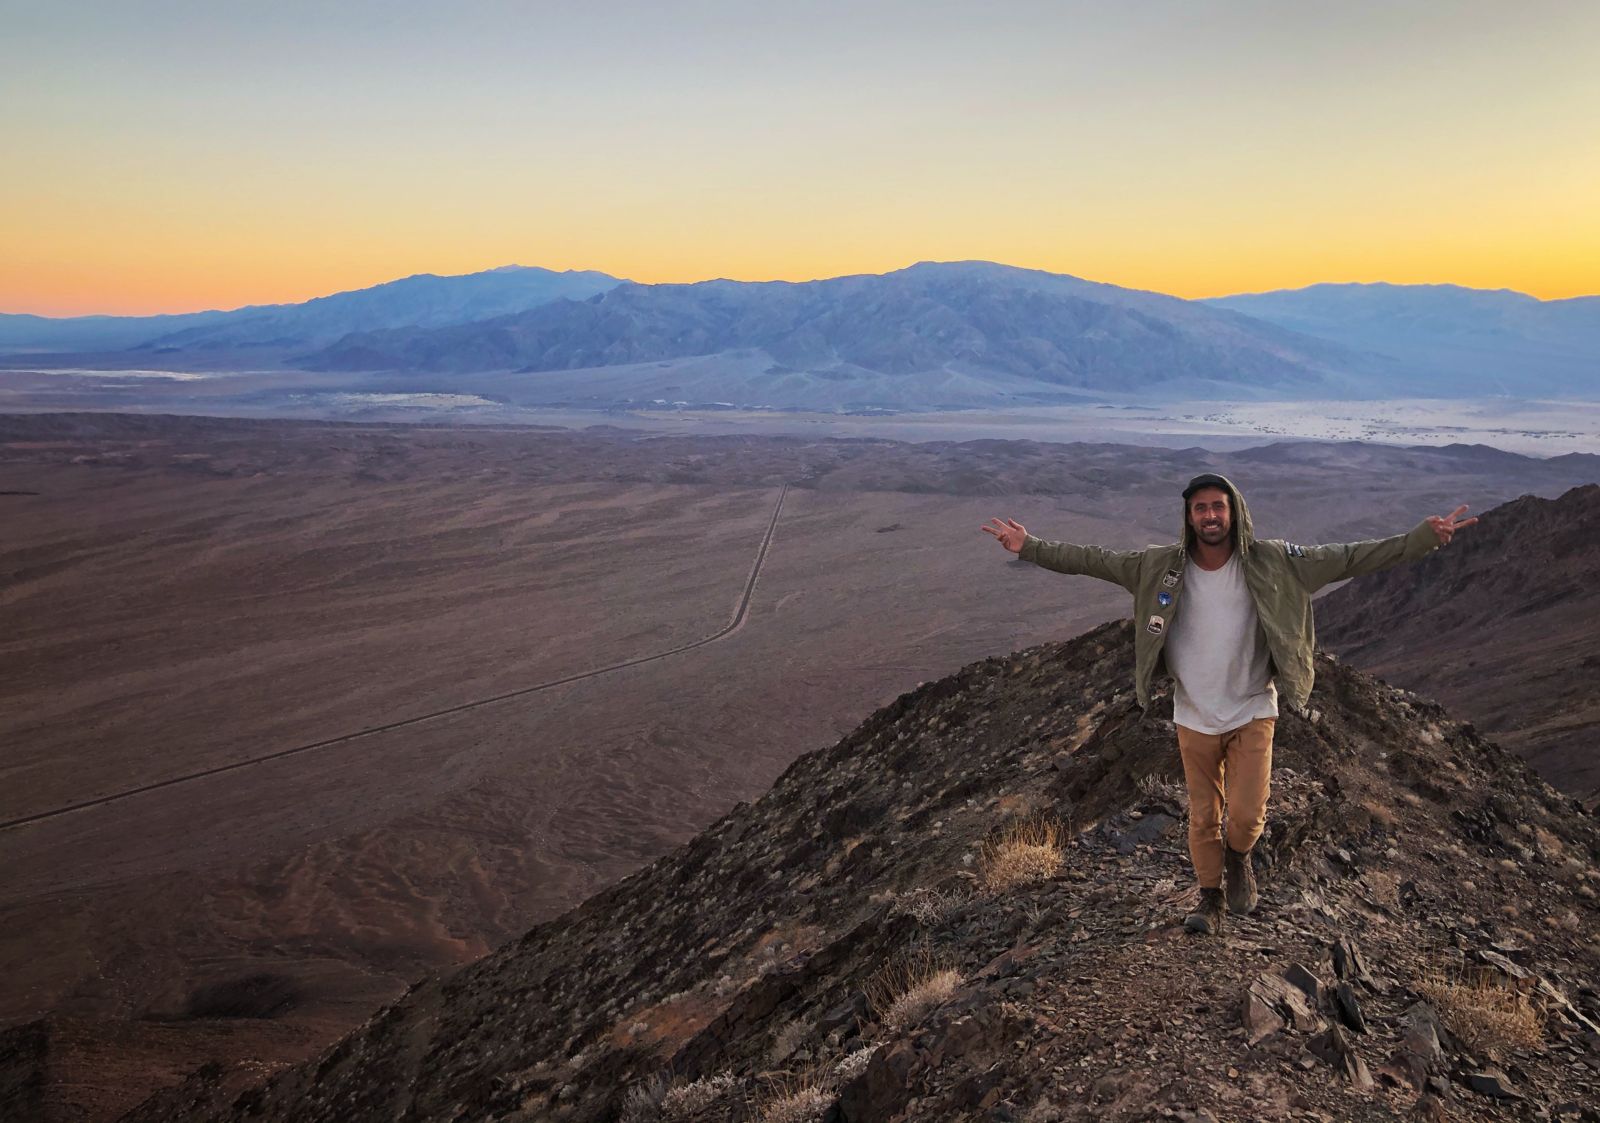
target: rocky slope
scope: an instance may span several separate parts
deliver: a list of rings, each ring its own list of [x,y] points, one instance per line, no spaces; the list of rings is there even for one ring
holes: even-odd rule
[[[690,843],[449,979],[430,978],[317,1060],[249,1089],[238,1074],[208,1070],[130,1114],[129,1120],[843,1120],[1315,1120],[1600,1118],[1598,824],[1515,759],[1433,705],[1324,658],[1308,712],[1281,719],[1268,832],[1257,850],[1263,905],[1215,939],[1185,934],[1180,919],[1195,898],[1185,841],[1180,773],[1170,722],[1131,704],[1132,630],[1119,622],[1072,640],[981,662],[900,697],[835,745],[800,758],[756,804],[741,804]],[[1013,826],[1059,824],[1059,865],[1042,849],[1009,851],[1035,860],[1006,866],[995,855]],[[1510,1020],[1475,1016],[1466,983],[1523,1010]],[[1001,868],[1022,878],[999,889]]]
[[[1554,500],[1527,495],[1486,512],[1448,548],[1417,563],[1355,580],[1318,602],[1319,641],[1348,660],[1396,684],[1433,697],[1529,761],[1552,784],[1585,800],[1600,793],[1600,759],[1594,751],[1600,735],[1600,636],[1593,625],[1600,612],[1600,484],[1573,488]]]

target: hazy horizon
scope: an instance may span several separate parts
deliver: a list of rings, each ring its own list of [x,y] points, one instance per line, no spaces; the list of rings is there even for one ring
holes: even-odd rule
[[[164,308],[149,312],[133,313],[89,311],[56,314],[14,310],[0,306],[0,315],[32,315],[47,319],[65,319],[99,317],[184,315],[200,312],[228,312],[298,303],[372,288],[417,277],[451,278],[518,268],[548,268],[517,263],[507,263],[463,273],[443,273],[424,269],[400,276],[383,278],[350,289],[313,293],[298,301],[278,301],[252,300],[240,305],[174,308]],[[1576,293],[1566,297],[1543,297],[1507,286],[1488,287],[1461,285],[1450,282],[1398,282],[1379,278],[1368,280],[1322,280],[1288,288],[1225,292],[1181,297],[1190,300],[1222,299],[1228,297],[1294,291],[1320,286],[1367,285],[1387,285],[1397,287],[1451,288],[1525,296],[1543,303],[1600,296],[1600,291],[1593,293]],[[879,275],[896,272],[932,259],[920,259],[873,274],[852,273],[798,278],[740,278],[717,274],[685,280],[635,283],[656,284],[696,284],[720,280],[744,283],[764,283],[776,281],[800,284],[865,275]],[[1112,284],[1103,279],[1065,271],[1043,270],[1095,283]],[[1037,268],[1005,262],[986,262],[1019,269]],[[605,272],[576,268],[551,272]],[[619,283],[627,283],[636,279],[618,276]],[[1163,290],[1145,289],[1140,291],[1159,292]]]

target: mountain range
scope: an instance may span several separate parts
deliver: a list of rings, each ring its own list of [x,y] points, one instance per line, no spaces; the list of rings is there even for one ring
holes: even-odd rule
[[[334,294],[295,304],[250,306],[235,310],[141,317],[96,316],[53,318],[28,315],[0,315],[0,353],[22,353],[32,356],[54,352],[133,351],[146,359],[191,350],[303,349],[329,344],[351,333],[399,327],[429,328],[486,319],[560,299],[581,300],[620,283],[617,278],[591,271],[557,271],[512,265],[463,276],[416,275],[367,288]]]
[[[1345,349],[1193,302],[1038,271],[969,262],[919,264],[896,272],[799,283],[711,281],[687,285],[621,285],[585,302],[559,302],[481,323],[436,330],[408,329],[351,335],[310,360],[316,369],[456,371],[508,369],[532,374],[633,366],[646,385],[704,375],[708,358],[720,358],[726,394],[742,399],[804,396],[821,384],[848,388],[862,404],[897,402],[921,393],[1067,400],[1114,385],[1135,393],[1157,383],[1218,383],[1290,393],[1313,385],[1331,393],[1343,373],[1380,368]]]
[[[1381,284],[1320,284],[1297,290],[1231,296],[1204,301],[1214,307],[1227,308],[1290,330],[1341,344],[1354,350],[1391,355],[1407,367],[1434,372],[1442,389],[1454,385],[1492,394],[1519,394],[1529,386],[1595,386],[1600,383],[1600,295],[1545,301],[1509,290],[1478,290],[1452,285],[1401,285]]]
[[[1332,399],[1498,395],[1592,397],[1600,388],[1600,296],[1546,302],[1518,293],[1442,286],[1320,285],[1294,291],[1191,300],[987,262],[923,262],[897,271],[802,282],[711,282],[641,285],[600,274],[511,267],[458,277],[424,275],[306,302],[173,317],[46,319],[0,316],[0,349],[13,370],[64,367],[320,372],[342,386],[412,393],[473,393],[526,405],[703,406],[833,410],[995,408],[1118,398]]]

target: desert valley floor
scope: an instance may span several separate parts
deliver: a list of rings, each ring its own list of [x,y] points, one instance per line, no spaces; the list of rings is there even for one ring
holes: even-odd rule
[[[0,640],[0,953],[13,967],[0,982],[0,1026],[52,1015],[81,1075],[70,1098],[100,1118],[210,1058],[279,1064],[310,1054],[426,972],[464,963],[683,841],[737,801],[756,797],[799,754],[831,743],[897,694],[981,657],[1071,635],[1128,610],[1120,589],[1015,562],[978,528],[993,515],[1013,516],[1041,536],[1137,547],[1178,533],[1180,483],[1199,470],[1223,470],[1242,487],[1261,534],[1315,543],[1396,533],[1464,501],[1480,511],[1524,493],[1552,496],[1597,478],[1595,456],[1532,459],[1481,448],[1405,449],[1353,444],[1285,444],[1231,452],[1009,441],[925,442],[656,434],[631,430],[482,429],[75,414],[0,417],[0,599],[9,625]]]

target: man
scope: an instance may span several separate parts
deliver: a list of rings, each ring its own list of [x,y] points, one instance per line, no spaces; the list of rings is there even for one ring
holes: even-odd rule
[[[1185,518],[1181,542],[1126,551],[1039,540],[1013,520],[997,518],[981,528],[1022,559],[1062,573],[1091,575],[1120,585],[1135,596],[1136,692],[1140,706],[1149,706],[1153,677],[1164,670],[1174,678],[1174,721],[1189,794],[1189,847],[1201,894],[1198,908],[1185,918],[1186,929],[1203,934],[1220,933],[1224,917],[1224,875],[1228,911],[1253,912],[1258,898],[1250,854],[1264,826],[1270,779],[1272,739],[1280,696],[1296,709],[1304,708],[1312,688],[1314,636],[1311,595],[1327,584],[1422,557],[1477,520],[1458,521],[1465,505],[1445,517],[1429,516],[1408,533],[1384,539],[1319,546],[1301,546],[1279,540],[1256,540],[1244,498],[1227,478],[1209,473],[1195,477],[1183,491]],[[1226,844],[1222,827],[1225,780],[1228,821]]]

